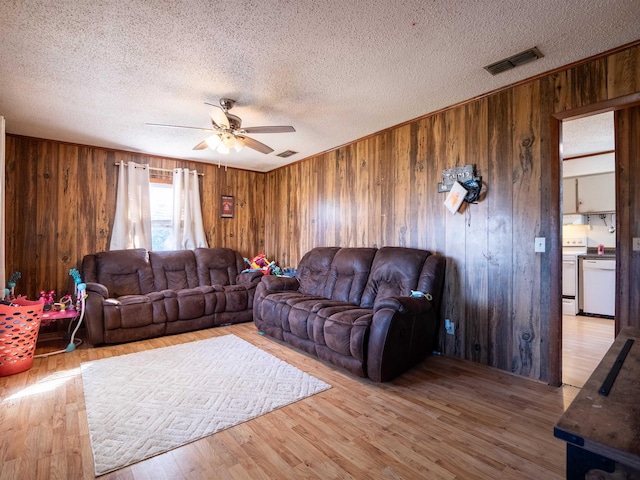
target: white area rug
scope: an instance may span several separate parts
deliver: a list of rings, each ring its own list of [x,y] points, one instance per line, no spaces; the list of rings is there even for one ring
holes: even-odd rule
[[[233,335],[225,336],[80,364],[96,475],[101,475],[170,450],[248,420],[330,388],[328,384],[319,380]]]

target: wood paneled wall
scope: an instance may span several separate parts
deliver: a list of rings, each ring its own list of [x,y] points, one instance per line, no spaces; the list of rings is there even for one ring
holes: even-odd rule
[[[115,209],[118,171],[117,162],[147,163],[154,167],[171,169],[176,167],[194,169],[205,175],[201,179],[201,196],[204,228],[210,246],[222,246],[236,249],[245,256],[252,256],[264,251],[264,173],[220,168],[216,165],[170,159],[93,147],[74,145],[19,136],[8,135],[6,149],[6,218],[7,272],[20,271],[23,277],[18,281],[17,291],[34,298],[41,289],[55,289],[59,294],[72,292],[73,284],[69,275],[69,269],[79,267],[82,258],[85,254],[108,250]],[[233,219],[220,218],[220,195],[233,195],[235,200],[235,215]]]
[[[559,291],[560,261],[560,164],[552,162],[551,117],[554,113],[586,106],[640,91],[640,48],[636,45],[620,52],[595,59],[379,133],[337,149],[266,174],[266,254],[283,264],[295,266],[304,253],[315,246],[407,246],[432,250],[448,257],[443,315],[456,323],[456,335],[441,335],[442,351],[543,381],[555,381],[551,343],[560,341],[550,337],[552,318],[558,320],[560,300],[551,299],[552,287]],[[450,215],[443,206],[444,194],[436,193],[443,169],[474,163],[486,186],[486,195],[478,204],[464,205],[460,214]],[[638,126],[627,129],[628,159],[624,169],[638,170]],[[640,210],[640,196],[633,193],[618,213],[637,217]],[[633,306],[629,322],[640,324],[638,287],[634,284]],[[534,253],[534,237],[547,237],[547,254]],[[619,188],[629,189],[630,177],[618,175]],[[631,242],[629,235],[619,241]],[[633,236],[640,236],[636,227]]]

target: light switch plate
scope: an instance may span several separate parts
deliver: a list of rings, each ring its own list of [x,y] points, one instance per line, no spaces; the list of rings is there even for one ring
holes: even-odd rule
[[[535,240],[535,247],[534,249],[536,253],[544,253],[546,249],[546,238],[544,237],[536,237]]]
[[[633,251],[640,251],[640,238],[636,237],[633,237],[633,241],[632,248]]]

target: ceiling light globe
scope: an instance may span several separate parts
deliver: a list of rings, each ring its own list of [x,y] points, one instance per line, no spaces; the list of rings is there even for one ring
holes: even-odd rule
[[[230,151],[230,149],[222,143],[221,143],[217,146],[216,151],[219,153],[224,154],[228,154]]]
[[[245,146],[245,142],[243,137],[236,137],[236,141],[234,147],[234,149],[237,151],[235,152],[240,152],[243,148]]]
[[[215,134],[207,138],[205,141],[208,147],[214,150],[220,145],[221,141],[219,135]]]

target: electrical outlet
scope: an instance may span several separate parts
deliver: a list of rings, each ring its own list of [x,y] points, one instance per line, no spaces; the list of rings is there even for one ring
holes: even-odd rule
[[[455,324],[449,319],[445,319],[445,327],[446,333],[450,335],[454,335],[455,333]]]
[[[634,251],[640,251],[640,238],[636,237],[633,238],[632,249]]]
[[[544,253],[546,249],[546,241],[545,237],[536,237],[535,240],[535,244],[534,251],[538,253]]]

